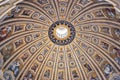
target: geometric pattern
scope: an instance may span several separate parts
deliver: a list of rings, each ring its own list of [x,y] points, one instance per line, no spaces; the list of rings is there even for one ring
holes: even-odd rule
[[[24,0],[16,5],[16,7],[7,13],[0,21],[0,80],[120,80],[120,17],[119,13],[114,7],[111,3],[109,3],[104,0]],[[69,22],[75,30],[75,35],[73,39],[68,43],[64,45],[58,45],[51,40],[48,33],[51,26],[54,23],[61,20]]]

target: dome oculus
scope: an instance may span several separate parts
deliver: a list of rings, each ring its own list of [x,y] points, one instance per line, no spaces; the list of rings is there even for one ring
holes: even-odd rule
[[[48,33],[50,40],[54,43],[58,45],[66,45],[70,43],[74,40],[76,32],[74,26],[70,23],[66,21],[58,21],[54,23],[50,26]]]

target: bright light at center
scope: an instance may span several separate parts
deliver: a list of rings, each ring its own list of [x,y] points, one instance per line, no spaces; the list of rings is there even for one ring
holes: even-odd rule
[[[68,34],[68,29],[64,27],[60,26],[62,27],[58,27],[56,30],[56,33],[57,37],[61,38],[65,38]]]

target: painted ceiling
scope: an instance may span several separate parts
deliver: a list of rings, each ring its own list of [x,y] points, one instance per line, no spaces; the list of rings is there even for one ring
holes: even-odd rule
[[[120,12],[116,10],[114,6],[110,3],[104,0],[25,0],[21,0],[14,8],[8,11],[3,11],[7,13],[1,17],[0,22],[0,80],[120,80]],[[5,6],[10,3],[4,3],[3,4],[4,0],[0,0],[1,5]],[[6,8],[4,6],[1,10]]]

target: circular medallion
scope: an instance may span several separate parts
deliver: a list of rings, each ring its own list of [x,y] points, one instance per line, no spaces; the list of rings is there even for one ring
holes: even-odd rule
[[[32,54],[35,53],[36,49],[35,45],[34,47],[33,45],[30,49],[30,51]]]
[[[43,61],[44,57],[41,55],[38,56],[38,61],[41,62]]]
[[[70,61],[70,67],[75,67],[75,62],[74,61]]]
[[[60,62],[62,63],[59,63],[59,68],[64,68],[64,63]]]
[[[52,61],[48,61],[48,66],[51,67],[53,66],[53,62]]]
[[[49,29],[48,33],[50,40],[54,43],[58,45],[66,45],[70,43],[74,40],[76,32],[74,26],[70,23],[66,21],[61,21],[63,20],[59,21],[58,21],[52,24]]]

